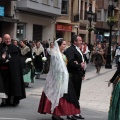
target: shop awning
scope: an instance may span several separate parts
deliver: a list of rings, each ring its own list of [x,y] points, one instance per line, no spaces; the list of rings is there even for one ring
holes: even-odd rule
[[[8,22],[17,23],[20,21],[17,19],[15,19],[7,17],[0,17],[0,21]]]

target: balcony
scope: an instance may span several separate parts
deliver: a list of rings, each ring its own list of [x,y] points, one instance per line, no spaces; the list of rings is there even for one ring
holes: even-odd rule
[[[60,1],[56,3],[54,0],[51,2],[50,2],[47,0],[20,0],[22,1],[17,1],[16,8],[18,10],[24,11],[32,13],[34,13],[47,16],[52,16],[52,17],[61,15],[61,10]]]
[[[98,21],[97,22],[95,25],[96,28],[103,29],[109,29],[109,25],[108,27],[107,22],[99,21]]]

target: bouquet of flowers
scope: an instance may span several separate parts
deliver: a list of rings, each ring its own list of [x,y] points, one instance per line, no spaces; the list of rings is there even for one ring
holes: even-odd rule
[[[45,62],[47,61],[47,58],[46,57],[42,57],[42,61]]]
[[[25,63],[29,63],[33,60],[31,58],[27,58],[25,61]]]

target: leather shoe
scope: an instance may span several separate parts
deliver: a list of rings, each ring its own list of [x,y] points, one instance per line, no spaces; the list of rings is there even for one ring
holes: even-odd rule
[[[52,120],[64,120],[64,119],[60,117],[56,118],[53,116],[52,115]]]
[[[0,107],[5,107],[6,105],[6,104],[2,102],[0,105]]]
[[[53,116],[52,116],[52,120],[58,120]]]
[[[67,116],[67,119],[74,120],[78,120],[73,116]]]
[[[79,116],[75,115],[73,116],[77,119],[86,119],[80,115]]]

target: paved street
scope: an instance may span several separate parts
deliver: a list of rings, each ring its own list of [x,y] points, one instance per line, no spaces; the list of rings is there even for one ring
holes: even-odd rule
[[[105,67],[103,65],[100,75],[96,74],[95,68],[94,65],[92,65],[90,64],[87,69],[86,75],[86,79],[83,81],[81,95],[80,103],[82,112],[81,114],[85,117],[85,120],[107,120],[107,116],[109,107],[110,93],[111,95],[112,86],[108,88],[107,85],[107,81],[111,78],[114,73],[116,69],[113,64],[113,69],[105,69]],[[30,84],[29,88],[26,88],[27,98],[21,101],[20,105],[17,107],[10,107],[0,108],[0,120],[51,120],[51,115],[42,115],[38,113],[37,112],[39,102],[42,91],[45,81],[45,75],[42,75],[40,80],[36,80],[35,83],[31,84]],[[66,120],[66,117],[62,117],[65,118]]]

